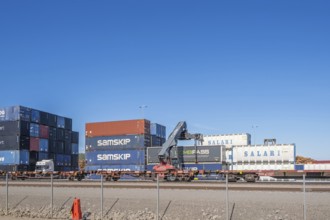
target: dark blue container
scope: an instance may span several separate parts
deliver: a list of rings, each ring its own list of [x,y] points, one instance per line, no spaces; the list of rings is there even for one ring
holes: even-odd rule
[[[20,171],[29,171],[29,166],[27,165],[0,165],[0,170],[3,171],[11,172]]]
[[[72,131],[66,130],[64,132],[64,140],[67,141],[71,142]]]
[[[29,150],[30,146],[30,138],[25,136],[12,135],[10,136],[0,136],[0,150],[21,150],[26,149],[24,150]]]
[[[57,116],[57,128],[63,128],[64,130],[65,126],[65,118],[61,116]]]
[[[71,166],[71,155],[63,155],[63,158],[64,166]]]
[[[38,159],[39,161],[49,159],[49,154],[45,152],[38,152]]]
[[[67,130],[72,130],[72,119],[68,118],[64,118],[65,122],[65,124],[64,128]]]
[[[64,155],[62,154],[56,154],[55,157],[55,164],[58,166],[64,166]]]
[[[74,143],[72,143],[71,146],[72,149],[70,150],[72,150],[71,153],[72,154],[79,154],[79,148],[78,144]]]
[[[53,127],[49,127],[49,139],[52,140],[57,140],[57,129]]]
[[[39,124],[31,123],[30,124],[30,136],[33,137],[39,137],[40,133],[39,134],[40,130]]]
[[[151,123],[150,125],[150,129],[151,135],[152,135],[162,138],[166,138],[166,127],[162,125],[155,123]]]
[[[79,155],[71,155],[71,166],[76,167],[78,167],[79,157]]]
[[[54,114],[48,113],[48,125],[52,127],[57,127],[57,116]]]
[[[65,141],[64,144],[64,153],[67,154],[71,154],[72,152],[72,146],[70,145],[72,145],[70,141]]]
[[[207,170],[211,171],[222,170],[222,164],[218,163],[204,163],[194,164],[190,164],[184,163],[186,164],[182,164],[183,169],[194,170]]]
[[[85,169],[87,171],[98,171],[102,170],[107,171],[145,171],[145,166],[143,165],[96,165],[92,166],[86,166]]]
[[[0,108],[0,121],[16,121],[21,120],[30,122],[31,113],[31,109],[26,107],[20,106],[12,106],[8,107]]]
[[[144,149],[146,146],[146,136],[144,135],[123,135],[121,136],[112,136],[94,137],[90,138],[86,137],[85,143],[86,143],[85,149],[88,153],[90,151],[101,150],[108,150],[115,149],[113,150],[138,149]]]
[[[151,146],[162,146],[165,142],[165,138],[162,138],[155,135],[151,135]]]
[[[12,151],[0,151],[0,165],[15,165],[24,164],[28,165],[29,163],[29,151],[27,150],[14,150]]]
[[[57,134],[57,140],[62,141],[66,140],[65,139],[65,130],[60,128],[57,128],[56,132]]]
[[[40,124],[46,125],[49,126],[49,113],[41,111],[40,112]]]
[[[56,149],[56,153],[63,154],[64,152],[64,142],[60,141],[56,141],[58,142],[55,144],[57,144]]]
[[[36,123],[40,123],[40,111],[33,109],[31,109],[31,122]]]
[[[42,152],[48,152],[49,150],[49,143],[48,139],[39,139],[39,151]]]
[[[86,152],[85,154],[87,165],[145,165],[145,151],[141,150],[110,150],[106,151],[100,151]]]
[[[295,166],[295,170],[304,170],[304,164],[298,164],[300,165],[296,164]]]
[[[72,130],[71,137],[71,142],[74,143],[78,144],[79,142],[79,132],[73,131]]]
[[[0,124],[0,136],[21,135],[24,136],[30,136],[30,124],[29,122],[21,121],[1,121]]]
[[[57,147],[56,142],[55,140],[50,140],[48,141],[49,147],[48,148],[50,153],[57,153],[56,148]]]

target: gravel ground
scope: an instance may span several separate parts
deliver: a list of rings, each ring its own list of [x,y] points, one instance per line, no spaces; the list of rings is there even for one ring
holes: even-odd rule
[[[303,194],[300,192],[270,192],[248,191],[229,191],[230,211],[229,215],[232,220],[281,220],[294,219],[299,220],[303,219]],[[178,190],[164,189],[160,191],[160,215],[163,220],[208,219],[226,219],[225,205],[225,191],[221,190]],[[156,203],[157,193],[156,189],[107,189],[104,189],[104,200],[103,219],[124,219],[133,220],[139,219],[147,220],[156,218]],[[50,205],[51,201],[51,189],[43,187],[9,187],[9,215],[5,215],[5,187],[0,187],[0,219],[16,220],[17,219],[29,220],[34,219],[51,219]],[[53,219],[71,219],[70,210],[74,197],[80,198],[81,202],[82,212],[88,214],[88,220],[100,219],[101,190],[98,188],[54,188],[54,204]],[[330,219],[330,193],[326,192],[319,193],[313,192],[306,193],[307,209],[307,219],[320,220],[326,220]]]

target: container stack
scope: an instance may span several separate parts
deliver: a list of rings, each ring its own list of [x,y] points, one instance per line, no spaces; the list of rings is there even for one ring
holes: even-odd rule
[[[162,146],[164,142],[165,144],[166,138],[166,127],[162,125],[155,123],[151,123],[150,127],[151,137],[151,146]]]
[[[150,120],[140,119],[140,120],[135,120],[115,121],[107,122],[87,123],[86,128],[85,141],[86,145],[85,147],[86,165],[85,169],[89,171],[93,170],[122,171],[144,171],[146,163],[146,149],[151,146]]]
[[[13,171],[34,171],[36,162],[45,159],[53,159],[55,167],[55,171],[69,171],[78,169],[78,144],[79,136],[78,132],[72,131],[72,119],[41,111],[21,106],[10,106],[12,107],[0,108],[0,170]]]

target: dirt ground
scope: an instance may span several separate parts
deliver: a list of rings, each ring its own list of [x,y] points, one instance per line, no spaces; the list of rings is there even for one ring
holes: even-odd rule
[[[44,187],[10,187],[9,196],[9,215],[5,214],[5,187],[0,187],[0,219],[15,220],[20,219],[24,220],[39,219],[70,219],[70,212],[73,200],[76,197],[80,199],[82,212],[87,218],[92,220],[101,219],[101,189],[97,188],[54,188],[54,206],[53,217],[51,217],[51,189]],[[242,191],[229,191],[229,218],[233,220],[245,220],[249,219],[254,220],[299,220],[303,219],[303,196],[302,192],[276,192]],[[160,194],[159,219],[168,220],[213,219],[215,220],[226,219],[226,195],[224,190],[187,190],[161,189]],[[157,195],[156,189],[110,189],[104,189],[103,210],[103,219],[108,219],[119,220],[123,219],[134,220],[139,219],[143,220],[156,219]],[[306,193],[307,209],[307,219],[320,220],[326,220],[330,219],[330,193],[324,192],[321,193],[311,192]]]

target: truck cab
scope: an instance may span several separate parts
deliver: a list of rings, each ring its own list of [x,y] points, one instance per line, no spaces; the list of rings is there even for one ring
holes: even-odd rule
[[[40,161],[37,161],[36,166],[36,167],[35,171],[38,172],[46,173],[49,172],[53,172],[54,170],[54,164],[53,160],[44,160]]]

